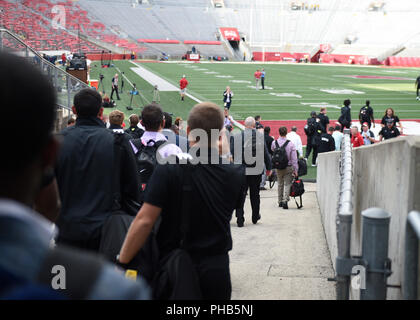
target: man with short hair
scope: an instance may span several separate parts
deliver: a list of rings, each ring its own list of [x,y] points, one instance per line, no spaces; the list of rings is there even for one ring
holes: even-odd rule
[[[41,215],[32,209],[34,203],[40,191],[47,172],[52,171],[59,147],[59,143],[52,133],[57,105],[54,86],[38,70],[25,59],[2,52],[0,56],[0,73],[9,76],[0,87],[2,102],[9,108],[3,108],[2,115],[7,118],[14,119],[24,114],[33,120],[31,125],[33,130],[30,135],[15,129],[15,124],[7,121],[0,128],[1,145],[9,151],[9,155],[0,158],[0,248],[1,255],[0,264],[0,299],[50,300],[55,299],[109,299],[146,299],[150,297],[148,288],[140,278],[137,282],[131,281],[115,270],[114,266],[88,253],[59,245],[52,249],[51,242],[59,230],[53,227],[52,218]],[[65,290],[54,290],[51,286],[57,274],[52,272],[51,265],[59,265],[65,268],[67,278]],[[25,141],[25,148],[21,147],[21,141]],[[70,279],[70,275],[77,275]],[[60,280],[60,284],[65,284]]]
[[[296,126],[292,126],[291,131],[287,134],[286,138],[291,141],[294,145],[298,153],[298,157],[303,157],[303,150],[301,137],[297,134],[297,128]],[[271,148],[271,143],[270,146]]]
[[[327,110],[326,107],[322,107],[320,108],[320,112],[318,115],[319,120],[320,118],[321,129],[323,133],[326,133],[328,128],[328,126],[330,122],[328,116],[325,114],[327,114]]]
[[[287,156],[288,160],[288,166],[284,169],[277,169],[278,195],[278,206],[284,209],[288,209],[288,202],[290,199],[290,192],[291,186],[293,182],[293,177],[298,177],[298,166],[297,155],[295,145],[286,138],[287,134],[287,128],[283,126],[279,128],[279,132],[280,136],[277,140],[272,142],[271,149],[273,152],[276,148],[280,148],[286,143],[285,149]]]
[[[113,130],[117,129],[118,130],[122,130],[122,126],[124,121],[124,113],[118,110],[113,110],[109,115],[109,119],[110,125],[109,129]]]
[[[351,129],[351,141],[353,148],[355,148],[364,145],[364,141],[363,138],[360,133],[357,127],[358,126],[352,126]]]
[[[139,121],[139,116],[135,114],[133,114],[129,116],[130,127],[124,131],[131,136],[134,139],[140,138],[143,134],[144,132],[145,131],[138,127]]]
[[[119,263],[124,264],[129,263],[145,243],[157,219],[161,216],[161,223],[156,237],[161,256],[165,256],[180,247],[181,238],[179,229],[185,196],[184,186],[189,186],[190,191],[189,204],[189,220],[188,237],[184,238],[184,247],[190,256],[197,272],[203,299],[220,300],[231,299],[231,285],[228,253],[232,247],[232,241],[230,223],[233,211],[241,200],[245,176],[244,167],[240,165],[228,164],[223,164],[223,160],[220,156],[222,147],[221,140],[225,134],[223,130],[223,113],[217,105],[209,102],[205,102],[194,106],[189,114],[187,131],[190,138],[190,143],[195,152],[190,152],[196,161],[190,160],[184,164],[180,164],[179,157],[176,164],[157,165],[145,194],[144,204],[130,227],[119,255]],[[206,139],[192,140],[192,133],[198,129],[206,133]],[[211,154],[216,155],[217,161],[210,161]],[[219,131],[219,135],[210,134],[213,129]],[[203,151],[209,155],[200,161]]]
[[[336,151],[340,151],[341,149],[341,143],[343,138],[343,134],[341,131],[341,126],[337,124],[333,133],[332,136],[334,138],[335,144],[335,149]]]
[[[133,145],[139,150],[142,145],[153,145],[160,141],[165,142],[168,140],[162,132],[165,125],[165,120],[163,111],[160,105],[156,104],[149,104],[143,108],[141,116],[142,120],[141,121],[142,125],[146,128],[141,138],[132,140]],[[158,152],[162,158],[166,158],[171,155],[175,155],[183,152],[176,144],[172,143],[166,143],[158,148]],[[136,154],[138,150],[135,150]]]
[[[179,83],[180,85],[180,90],[181,100],[184,101],[184,98],[186,93],[187,87],[189,83],[187,80],[185,75],[184,74]]]
[[[379,141],[385,140],[397,137],[400,135],[400,131],[398,129],[395,125],[393,119],[390,119],[386,120],[386,126],[382,128],[380,132],[379,133]]]
[[[329,127],[327,132],[326,133],[322,133],[320,139],[320,143],[318,149],[318,154],[321,153],[333,151],[335,151],[335,142],[333,137],[332,136],[332,135],[334,131],[334,127]]]
[[[122,210],[124,204],[130,203],[135,206],[139,204],[140,196],[140,185],[137,175],[132,173],[137,171],[136,163],[132,149],[127,139],[123,139],[116,147],[115,140],[116,136],[112,131],[107,129],[101,119],[103,112],[101,97],[97,91],[89,88],[78,91],[74,98],[73,114],[77,115],[76,125],[61,131],[62,145],[59,153],[55,170],[62,203],[60,215],[57,224],[61,231],[57,242],[95,251],[99,249],[102,225],[112,213],[118,210]],[[115,158],[115,150],[119,146],[121,151],[119,160]],[[114,199],[116,189],[121,190],[118,199]],[[119,171],[118,178],[112,173]],[[110,172],[110,174],[101,174],[104,172]]]
[[[239,163],[251,170],[252,169],[257,170],[259,157],[263,158],[264,164],[267,171],[265,175],[270,176],[271,172],[271,158],[267,148],[263,134],[262,134],[256,130],[256,120],[252,117],[245,118],[245,130],[233,137],[231,148],[234,160],[235,163]],[[249,189],[250,199],[252,211],[252,221],[255,225],[260,219],[260,186],[264,167],[261,165],[261,171],[246,175],[246,186],[244,189],[242,204],[236,210],[237,223],[238,227],[243,227],[245,219],[244,216],[244,205],[245,203],[247,190]],[[235,140],[238,138],[241,143],[241,159],[238,159],[235,150]],[[245,153],[251,154],[251,157],[255,157],[255,162],[249,163],[250,160],[245,156]],[[256,154],[259,147],[263,150],[263,154]]]
[[[260,124],[261,126],[261,116],[259,115],[257,115],[254,117],[255,121],[255,127],[259,126]]]

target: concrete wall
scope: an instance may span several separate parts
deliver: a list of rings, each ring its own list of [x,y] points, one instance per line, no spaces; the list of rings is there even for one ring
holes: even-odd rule
[[[353,149],[353,201],[354,205],[351,248],[352,255],[360,255],[362,230],[361,221],[361,211],[371,207],[380,207],[392,214],[390,225],[389,258],[391,258],[393,274],[388,278],[388,284],[397,285],[402,285],[403,277],[404,251],[404,240],[407,214],[412,210],[420,210],[420,137],[412,136],[393,139],[370,146]],[[338,196],[339,180],[339,152],[333,152],[319,155],[317,182],[317,193],[325,232],[334,266],[337,253],[336,222],[335,223]],[[387,299],[401,299],[402,291],[398,288],[388,288]]]

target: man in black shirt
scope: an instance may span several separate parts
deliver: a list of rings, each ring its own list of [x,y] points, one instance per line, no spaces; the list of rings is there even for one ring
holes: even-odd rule
[[[318,115],[318,117],[320,120],[321,129],[323,133],[326,133],[327,131],[328,126],[330,122],[328,117],[326,114],[327,112],[326,107],[322,107],[320,110],[320,112]]]
[[[370,129],[372,124],[373,124],[373,128],[375,128],[374,118],[373,113],[374,113],[372,107],[370,106],[370,102],[371,101],[367,100],[365,106],[360,109],[359,116],[359,120],[361,125],[366,122],[367,124],[368,122],[368,128]]]
[[[96,251],[99,246],[102,225],[111,213],[118,210],[122,210],[125,204],[138,205],[140,193],[140,185],[136,171],[136,161],[131,147],[126,139],[121,139],[120,166],[116,167],[114,147],[115,143],[114,133],[105,127],[104,123],[100,120],[103,110],[101,106],[102,100],[98,92],[89,88],[79,91],[74,98],[73,112],[77,115],[76,125],[63,130],[61,134],[63,139],[55,170],[62,204],[57,224],[60,229],[58,242]],[[119,187],[121,197],[115,198],[115,191]],[[118,179],[114,174],[117,169],[120,173]],[[118,182],[113,181],[117,178]]]
[[[307,119],[307,124],[306,124],[304,129],[305,133],[307,136],[307,142],[305,159],[307,160],[310,154],[313,149],[313,147],[312,143],[313,137],[316,131],[316,113],[317,112],[313,111],[310,113],[311,117]]]
[[[272,142],[274,141],[274,138],[271,136],[270,135],[271,128],[269,126],[265,126],[267,127],[264,127],[264,136],[266,145],[271,156],[272,156],[273,152],[271,149]]]
[[[334,129],[333,127],[329,127],[327,133],[322,133],[320,137],[320,141],[318,149],[318,154],[320,153],[332,151],[335,151],[335,141],[333,137],[332,136],[333,131],[334,133]]]
[[[338,121],[341,125],[341,130],[343,133],[344,128],[350,128],[351,124],[351,103],[350,99],[346,99],[343,103],[343,107],[341,109],[341,114],[338,120]]]
[[[379,133],[379,141],[385,140],[396,137],[400,135],[400,131],[398,129],[394,124],[393,120],[388,119],[385,127],[383,127]]]
[[[125,130],[125,132],[131,135],[133,139],[137,139],[141,137],[145,131],[138,127],[139,119],[138,115],[132,114],[129,118],[130,126],[129,128]]]
[[[211,154],[218,155],[220,149],[219,138],[211,135],[211,129],[223,129],[223,113],[217,105],[208,102],[196,105],[191,111],[188,120],[188,133],[195,129],[200,129],[206,131],[209,141],[190,141],[192,154],[195,158],[190,163],[201,158],[196,156],[197,147],[209,150],[206,162],[202,161],[195,165],[172,164],[158,165],[154,171],[147,188],[143,205],[131,226],[119,255],[119,263],[128,263],[143,246],[157,218],[161,216],[161,222],[157,236],[157,240],[161,256],[165,255],[179,247],[180,239],[180,222],[183,194],[182,187],[184,182],[186,166],[191,172],[191,180],[190,215],[188,235],[185,246],[195,265],[198,275],[203,298],[215,300],[231,298],[231,287],[228,252],[232,247],[232,240],[230,228],[230,222],[233,211],[241,200],[245,181],[245,171],[243,165],[223,164],[224,159],[217,157],[216,163],[209,164]]]

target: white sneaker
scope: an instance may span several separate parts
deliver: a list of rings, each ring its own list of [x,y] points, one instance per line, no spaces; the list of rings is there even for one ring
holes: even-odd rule
[[[310,165],[313,167],[317,167],[317,165],[315,164]]]

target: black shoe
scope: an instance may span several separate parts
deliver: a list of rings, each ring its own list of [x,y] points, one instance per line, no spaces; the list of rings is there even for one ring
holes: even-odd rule
[[[285,203],[281,202],[277,205],[282,208],[284,204]]]
[[[253,217],[252,216],[252,220],[253,224],[256,224],[258,221],[259,219],[260,221],[261,217],[259,214],[257,218]]]
[[[240,228],[244,226],[244,222],[242,221],[237,221],[237,226]]]
[[[260,190],[268,190],[264,187],[260,187]]]
[[[285,202],[283,204],[283,209],[288,209],[288,204],[289,203]]]

